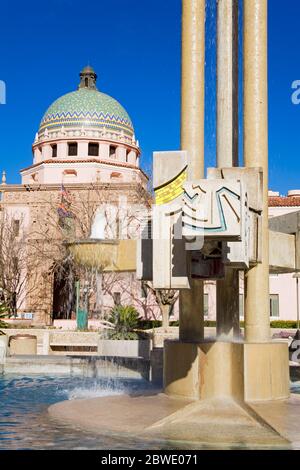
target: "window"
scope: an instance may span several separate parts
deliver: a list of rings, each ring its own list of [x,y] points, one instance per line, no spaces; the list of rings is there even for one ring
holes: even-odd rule
[[[204,316],[207,317],[209,313],[209,294],[204,294]]]
[[[121,305],[121,294],[120,292],[117,292],[113,293],[113,296],[114,304],[117,306]]]
[[[68,143],[68,155],[71,156],[77,156],[77,150],[78,144],[76,143]]]
[[[67,169],[63,171],[63,175],[66,176],[77,176],[77,171],[73,169]]]
[[[88,82],[88,77],[86,77],[85,80],[85,87],[89,88],[88,87],[89,83]]]
[[[270,297],[270,316],[273,317],[279,317],[279,295],[277,294],[271,294]]]
[[[17,219],[13,220],[13,233],[15,237],[18,237],[20,232],[20,220],[15,220]]]
[[[57,156],[57,144],[54,144],[51,146],[52,150],[52,158],[56,158]]]
[[[116,156],[116,146],[110,146],[109,153],[110,158],[115,158]]]
[[[244,294],[239,294],[239,314],[240,318],[243,318],[244,316]]]
[[[114,180],[115,179],[122,179],[122,174],[118,172],[112,172],[110,178]]]
[[[89,143],[88,146],[88,155],[91,156],[98,156],[99,154],[99,144],[95,143]]]
[[[126,162],[130,161],[129,160],[129,155],[131,151],[132,150],[127,150],[126,153]]]

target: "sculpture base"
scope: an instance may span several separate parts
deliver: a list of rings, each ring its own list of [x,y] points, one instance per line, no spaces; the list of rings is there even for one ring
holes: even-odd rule
[[[271,342],[269,343],[244,343],[244,398],[246,402],[255,401],[276,400],[289,398],[290,394],[289,363],[288,343]]]
[[[236,343],[212,341],[194,342],[187,342],[166,340],[164,350],[164,390],[167,395],[178,396],[192,399],[233,398],[239,401],[254,401],[283,399],[289,397],[289,370],[288,345],[284,343]]]

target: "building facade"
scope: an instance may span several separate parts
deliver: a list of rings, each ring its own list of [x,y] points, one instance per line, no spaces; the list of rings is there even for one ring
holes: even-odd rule
[[[10,244],[2,243],[2,257],[8,265],[12,258],[16,261],[9,271],[4,265],[2,271],[2,285],[6,286],[5,294],[10,304],[14,304],[17,311],[40,324],[51,324],[55,319],[74,319],[74,287],[77,275],[89,291],[89,311],[96,316],[117,303],[134,304],[142,315],[159,316],[159,310],[156,304],[143,289],[133,273],[106,274],[99,272],[72,272],[65,244],[66,240],[81,240],[91,238],[134,238],[137,234],[136,205],[142,208],[150,205],[147,189],[148,178],[140,168],[140,149],[130,117],[124,108],[113,98],[99,91],[96,85],[97,75],[89,65],[81,71],[78,89],[59,98],[49,107],[42,119],[32,147],[33,163],[21,171],[21,184],[8,185],[4,172],[0,188],[2,225]],[[14,285],[11,278],[18,279],[18,286]]]
[[[272,319],[289,320],[297,320],[297,311],[299,311],[298,296],[297,291],[299,291],[298,286],[298,278],[293,274],[282,274],[278,275],[270,275],[270,314]],[[282,196],[277,192],[269,191],[269,217],[272,217],[286,214],[292,212],[300,211],[300,190],[290,190],[286,196]]]

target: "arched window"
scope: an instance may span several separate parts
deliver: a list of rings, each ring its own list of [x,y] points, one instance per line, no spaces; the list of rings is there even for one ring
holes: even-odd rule
[[[75,142],[70,142],[72,143],[68,143],[68,155],[71,156],[77,156],[78,150],[78,144]]]
[[[57,156],[57,144],[53,144],[52,146],[51,144],[52,152],[52,158],[58,157]]]
[[[85,87],[89,88],[88,87],[89,85],[88,78],[88,77],[85,77]]]
[[[111,145],[109,150],[109,154],[110,158],[115,158],[116,156],[116,146]]]
[[[97,143],[89,143],[88,146],[88,155],[91,156],[99,156],[99,144]]]

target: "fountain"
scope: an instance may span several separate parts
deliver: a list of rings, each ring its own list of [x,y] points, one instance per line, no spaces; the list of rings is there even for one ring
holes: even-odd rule
[[[78,264],[89,268],[95,268],[101,271],[135,271],[136,267],[136,241],[131,239],[118,240],[114,239],[94,239],[90,238],[85,240],[76,240],[69,243],[68,244],[69,249]]]
[[[94,222],[91,228],[91,234],[90,238],[83,240],[75,240],[67,243],[68,248],[76,264],[83,267],[88,270],[95,270],[97,274],[105,272],[136,271],[136,240],[125,240],[109,239],[105,238],[105,229],[107,221],[101,209],[98,209],[95,216]],[[81,288],[80,281],[76,281],[76,317],[78,330],[86,330],[88,327],[88,294],[90,287],[88,283]],[[99,278],[96,282],[99,283]]]
[[[49,409],[52,416],[100,432],[128,433],[134,437],[212,443],[216,446],[226,443],[249,447],[263,446],[285,447],[296,440],[298,430],[289,425],[300,406],[300,400],[290,396],[288,346],[285,342],[271,342],[269,320],[269,264],[280,271],[287,268],[281,260],[273,261],[276,253],[276,238],[268,228],[268,129],[267,74],[267,0],[244,0],[244,168],[238,166],[237,149],[237,64],[238,0],[218,0],[217,71],[217,168],[208,170],[208,177],[204,180],[204,74],[205,52],[205,0],[183,0],[182,43],[182,88],[181,151],[154,153],[154,183],[156,206],[152,221],[154,233],[164,234],[153,238],[153,258],[148,254],[140,263],[153,263],[152,281],[155,288],[180,289],[180,321],[178,341],[166,341],[164,348],[164,393],[135,396],[106,397],[93,401],[62,403]],[[217,279],[217,339],[205,341],[203,314],[203,279]],[[245,270],[246,294],[244,339],[240,338],[237,312],[238,300],[237,277],[240,269]],[[74,249],[84,253],[90,251],[89,259],[106,259],[101,241],[99,247],[92,245],[83,249],[78,244]],[[123,240],[118,244],[107,242],[115,261],[119,258]],[[295,271],[299,269],[295,260],[286,264]],[[285,244],[289,240],[281,233],[278,238]]]

